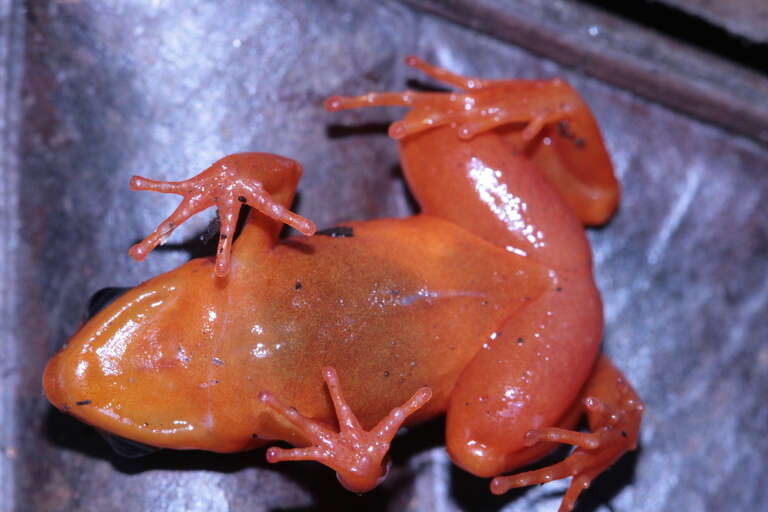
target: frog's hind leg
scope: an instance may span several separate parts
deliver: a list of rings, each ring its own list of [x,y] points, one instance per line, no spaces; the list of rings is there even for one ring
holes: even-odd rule
[[[522,80],[487,80],[459,75],[430,64],[414,56],[410,56],[405,59],[408,65],[423,72],[436,80],[463,90],[463,93],[443,92],[416,92],[412,91],[372,93],[354,97],[332,97],[325,101],[326,110],[332,111],[377,106],[406,106],[415,109],[406,118],[391,125],[389,132],[392,138],[398,139],[450,123],[457,123],[459,138],[469,139],[481,133],[514,123],[527,124],[522,132],[524,141],[532,140],[546,124],[562,119],[573,109],[570,87],[561,80],[544,81]],[[520,96],[525,96],[524,101],[520,101]]]
[[[132,247],[129,252],[134,259],[141,261],[157,246],[164,242],[173,230],[192,216],[211,206],[218,206],[221,225],[215,267],[216,276],[224,277],[229,272],[232,243],[241,206],[248,205],[263,214],[268,220],[260,217],[251,223],[261,224],[258,229],[265,237],[266,243],[273,243],[280,226],[285,222],[308,236],[316,231],[312,222],[288,210],[302,169],[297,162],[280,156],[263,153],[245,153],[227,156],[221,159],[199,174],[185,181],[172,182],[158,181],[136,176],[131,177],[130,186],[132,190],[143,190],[182,195],[183,199],[175,211],[166,219],[146,238]]]
[[[270,393],[263,390],[259,395],[259,399],[288,421],[305,437],[309,440],[313,446],[286,450],[274,447],[267,450],[267,460],[271,463],[292,460],[310,460],[319,462],[335,470],[339,480],[348,490],[355,492],[366,492],[376,487],[387,474],[388,466],[385,460],[392,439],[407,417],[423,406],[431,398],[431,390],[427,387],[420,388],[403,406],[394,409],[370,431],[364,431],[344,398],[337,374],[331,367],[323,368],[323,375],[333,402],[339,424],[339,433],[324,424],[302,416],[296,409],[286,406]]]
[[[497,130],[514,151],[523,151],[533,160],[584,224],[599,225],[609,218],[618,205],[620,190],[599,129],[591,111],[574,89],[562,79],[544,80],[488,80],[458,75],[425,62],[415,57],[407,57],[406,62],[434,79],[464,90],[466,94],[460,95],[467,108],[462,119],[457,124],[457,137],[467,140],[487,131]],[[397,139],[422,130],[418,119],[407,119],[393,125],[390,131],[398,134]]]
[[[407,57],[405,63],[441,82],[457,88],[462,92],[374,92],[354,97],[331,97],[324,103],[329,111],[378,106],[404,106],[412,109],[402,120],[391,123],[389,135],[398,140],[446,125],[452,126],[459,141],[468,141],[482,134],[493,132],[503,139],[511,152],[518,153],[535,162],[538,168],[583,223],[590,225],[602,224],[611,216],[618,204],[620,192],[613,168],[594,116],[579,94],[563,80],[487,80],[459,75],[433,65],[415,57]]]
[[[594,479],[617,461],[623,454],[636,448],[643,407],[642,402],[620,372],[605,356],[600,356],[593,374],[583,391],[581,403],[587,418],[590,431],[586,433],[555,427],[542,428],[529,431],[525,437],[525,444],[530,447],[546,443],[559,443],[572,445],[576,448],[565,460],[547,467],[527,472],[493,478],[490,488],[494,494],[502,494],[513,488],[539,484],[572,476],[570,485],[562,501],[559,512],[570,512],[581,492],[587,488]]]
[[[480,477],[493,477],[533,461],[530,452],[525,450],[525,434],[531,430],[555,425],[564,426],[563,418],[579,398],[579,393],[592,374],[602,335],[602,305],[597,291],[591,281],[583,276],[561,273],[551,287],[529,300],[495,328],[489,339],[465,367],[451,394],[446,417],[446,445],[454,463]]]

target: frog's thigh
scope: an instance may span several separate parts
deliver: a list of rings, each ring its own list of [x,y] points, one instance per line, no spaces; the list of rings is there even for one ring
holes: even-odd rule
[[[529,430],[553,426],[568,426],[568,416],[575,416],[573,405],[593,365],[598,348],[602,322],[599,298],[589,290],[583,289],[575,295],[567,296],[552,288],[505,322],[498,330],[494,339],[479,352],[461,374],[447,407],[446,443],[449,454],[455,463],[477,476],[494,476],[532,460],[546,451],[547,447],[538,447],[532,451],[524,446],[524,436]]]

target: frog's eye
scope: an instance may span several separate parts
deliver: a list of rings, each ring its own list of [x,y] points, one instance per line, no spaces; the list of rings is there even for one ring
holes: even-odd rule
[[[130,440],[102,430],[98,429],[97,430],[102,437],[117,454],[126,458],[138,458],[146,456],[156,452],[159,448],[148,445],[135,441]]]
[[[130,287],[106,287],[99,290],[92,295],[91,296],[88,303],[85,320],[89,320],[99,312],[126,292],[132,288]]]

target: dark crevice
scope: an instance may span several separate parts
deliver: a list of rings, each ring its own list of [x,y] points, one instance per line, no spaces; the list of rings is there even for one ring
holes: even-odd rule
[[[658,2],[645,1],[617,2],[613,0],[576,0],[579,2],[653,30],[678,41],[695,47],[768,76],[768,44],[754,42],[729,32],[724,28],[681,10]]]

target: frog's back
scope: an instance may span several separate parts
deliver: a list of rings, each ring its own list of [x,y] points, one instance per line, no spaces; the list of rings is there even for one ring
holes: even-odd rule
[[[46,391],[53,401],[91,424],[137,441],[164,447],[235,451],[259,444],[263,438],[297,439],[257,399],[258,391],[270,390],[304,414],[334,423],[333,410],[321,377],[323,365],[336,368],[352,407],[365,427],[372,425],[423,385],[430,385],[435,396],[416,418],[424,418],[443,411],[459,372],[510,315],[540,294],[546,284],[546,270],[437,217],[419,217],[351,223],[321,232],[317,237],[288,239],[267,250],[234,253],[231,273],[224,279],[212,279],[213,261],[201,258],[140,285],[88,322],[46,370]]]
[[[230,337],[235,358],[243,365],[242,374],[271,376],[260,383],[309,416],[334,418],[321,376],[322,366],[336,367],[352,406],[365,426],[371,426],[421,386],[430,385],[434,397],[417,415],[423,418],[443,411],[449,394],[462,368],[492,337],[503,321],[538,295],[547,284],[545,268],[491,244],[453,224],[432,216],[418,216],[406,219],[389,219],[351,223],[320,232],[319,236],[286,240],[249,268],[269,267],[257,285],[242,288],[244,303],[259,304],[235,323],[240,334]]]

